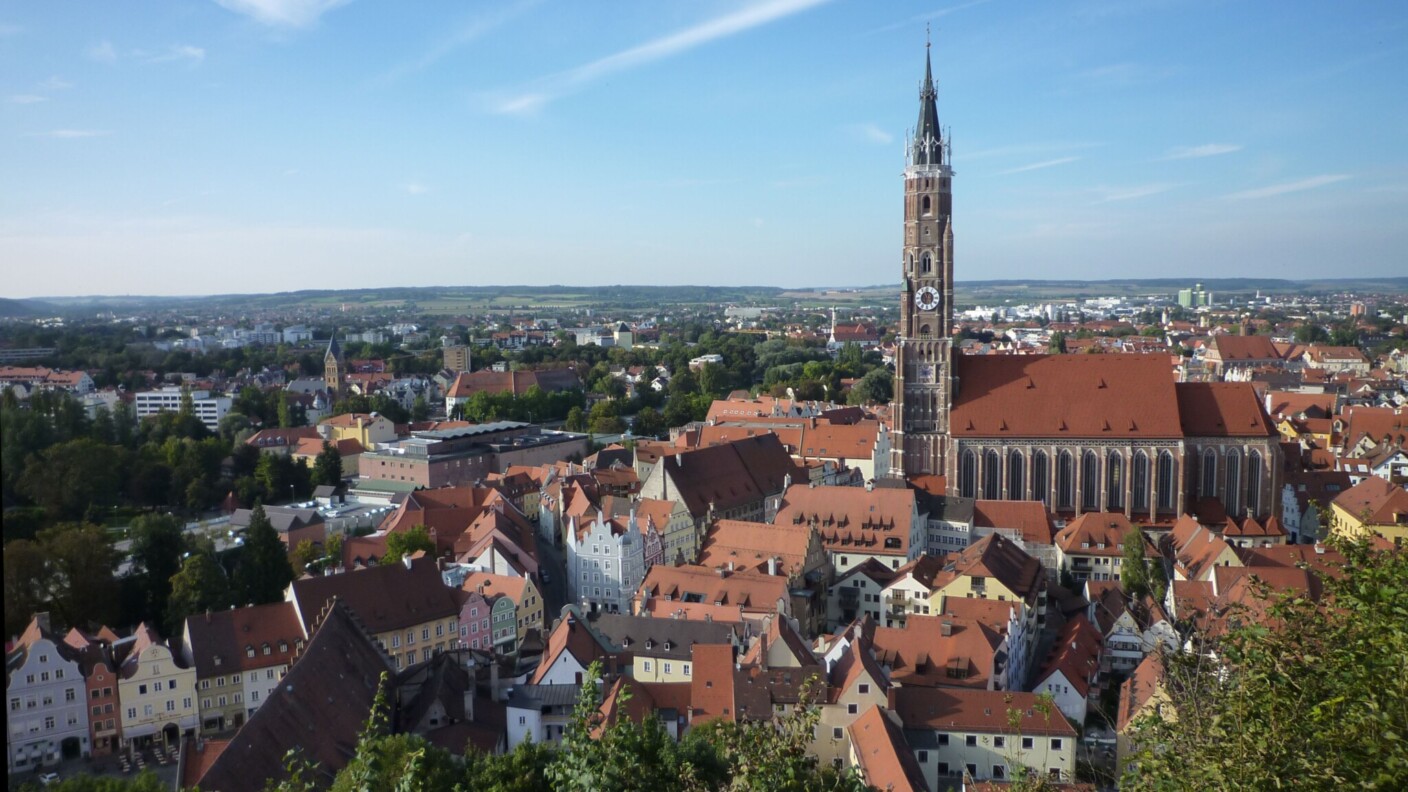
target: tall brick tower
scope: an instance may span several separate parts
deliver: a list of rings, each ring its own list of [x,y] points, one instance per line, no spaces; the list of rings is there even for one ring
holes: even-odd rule
[[[340,398],[343,394],[343,378],[347,371],[341,348],[336,338],[336,332],[334,328],[333,334],[326,351],[324,361],[325,368],[324,373],[325,388],[330,392],[333,398]]]
[[[952,389],[951,342],[953,286],[952,169],[948,163],[949,146],[939,126],[930,57],[926,43],[926,70],[920,93],[919,120],[908,143],[904,176],[904,235],[902,264],[903,276],[893,409],[894,438],[892,468],[895,475],[945,474]]]

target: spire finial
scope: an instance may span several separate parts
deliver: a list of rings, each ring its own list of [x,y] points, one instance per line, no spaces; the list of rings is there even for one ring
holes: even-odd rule
[[[926,21],[926,50],[930,49],[931,45],[930,24]]]

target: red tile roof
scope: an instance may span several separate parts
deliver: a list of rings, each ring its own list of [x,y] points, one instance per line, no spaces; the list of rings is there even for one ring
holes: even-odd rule
[[[1082,614],[1067,622],[1060,631],[1035,679],[1034,689],[1058,671],[1080,695],[1086,696],[1100,669],[1100,657],[1103,641],[1100,631]]]
[[[801,575],[814,534],[813,528],[803,525],[755,523],[735,520],[720,520],[709,531],[700,550],[698,564],[707,567],[719,567],[734,563],[736,568],[767,571],[769,559],[777,559],[777,573],[784,575]]]
[[[1008,734],[1019,731],[1024,735],[1076,737],[1076,731],[1062,714],[1053,708],[1045,714],[1038,708],[1041,698],[1035,693],[944,688],[891,688],[889,706],[899,715],[906,729],[928,729],[938,731],[981,732]],[[1008,711],[1019,713],[1019,722],[1015,729],[1009,724]]]
[[[1334,504],[1370,525],[1408,525],[1408,489],[1376,476],[1370,476],[1359,484],[1344,492],[1334,499]]]
[[[1025,542],[1048,545],[1054,543],[1056,528],[1049,512],[1041,501],[1022,501],[978,500],[974,502],[973,526],[978,527],[1013,530],[1018,531]]]
[[[1183,431],[1187,436],[1204,437],[1274,437],[1278,435],[1251,383],[1177,383],[1176,390]]]
[[[912,490],[880,487],[869,489],[858,487],[820,486],[797,484],[786,491],[775,518],[776,524],[809,525],[815,527],[825,548],[832,551],[907,556],[910,550],[910,533],[915,521],[915,495]]]
[[[873,705],[848,727],[852,744],[864,781],[872,787],[893,792],[928,792],[921,768],[905,740],[897,717],[878,705]]]
[[[1183,436],[1170,367],[1160,355],[1033,355],[1029,356],[956,356],[954,362],[958,385],[951,413],[951,433],[959,437],[1029,437],[1174,438]]]

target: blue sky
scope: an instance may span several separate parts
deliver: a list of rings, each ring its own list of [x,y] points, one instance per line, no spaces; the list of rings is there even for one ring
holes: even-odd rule
[[[915,119],[926,23],[932,27],[941,123],[953,129],[957,279],[1408,275],[1408,3],[1164,0],[882,2],[867,0],[544,0],[496,3],[308,0],[154,0],[135,2],[0,2],[0,252],[5,296],[254,292],[403,285],[680,283],[783,285],[869,285],[899,281],[902,140]]]

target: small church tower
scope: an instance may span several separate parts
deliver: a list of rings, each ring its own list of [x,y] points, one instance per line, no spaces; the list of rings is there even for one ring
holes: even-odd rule
[[[336,338],[336,331],[334,330],[332,338],[329,343],[324,359],[324,377],[325,387],[335,400],[343,395],[343,378],[346,372],[346,368],[341,348]]]

